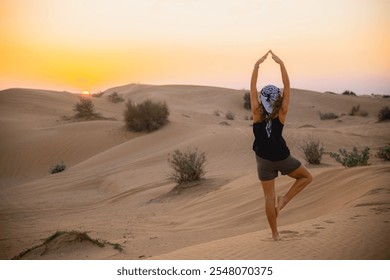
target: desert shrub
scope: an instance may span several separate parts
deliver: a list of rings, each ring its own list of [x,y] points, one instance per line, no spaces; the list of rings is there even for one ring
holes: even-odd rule
[[[390,110],[388,106],[386,106],[381,109],[380,110],[378,113],[378,121],[382,121],[389,120],[390,118]]]
[[[235,114],[232,112],[230,111],[225,114],[225,118],[229,120],[234,120],[235,118]]]
[[[147,100],[137,105],[132,103],[130,99],[126,104],[126,109],[124,113],[125,122],[128,130],[139,132],[141,131],[145,131],[149,132],[157,130],[168,122],[168,118],[169,112],[168,108],[165,102],[161,102],[155,103],[150,100]]]
[[[220,111],[219,110],[215,110],[214,113],[215,116],[220,116]]]
[[[204,165],[206,161],[205,153],[200,153],[197,149],[193,150],[188,149],[184,152],[176,149],[173,153],[168,155],[168,161],[170,165],[173,170],[171,176],[179,185],[181,184],[199,180],[205,175],[205,170]]]
[[[336,119],[339,117],[335,114],[330,112],[331,113],[321,113],[320,111],[319,116],[320,114],[320,119],[323,120],[327,120]]]
[[[357,96],[355,95],[357,94],[352,91],[347,90],[343,92],[342,95],[344,95]]]
[[[379,150],[376,155],[377,157],[386,160],[384,161],[389,161],[390,159],[390,145],[387,145],[387,146],[379,148]]]
[[[117,103],[126,101],[116,92],[111,93],[110,95],[108,95],[107,99],[113,103]]]
[[[251,109],[251,105],[250,94],[249,92],[245,92],[244,97],[243,95],[244,103],[244,108],[247,109]]]
[[[303,143],[300,147],[300,148],[304,155],[308,163],[313,164],[320,164],[324,150],[323,145],[318,139],[311,138]]]
[[[73,109],[76,113],[75,117],[77,118],[81,118],[90,117],[96,115],[97,115],[94,111],[94,105],[91,99],[87,97],[81,97],[79,102],[74,105],[74,109]]]
[[[42,241],[43,243],[34,246],[23,251],[16,256],[13,257],[12,260],[19,260],[23,258],[28,254],[35,251],[35,250],[39,250],[41,256],[44,256],[48,251],[50,245],[51,247],[54,240],[61,238],[66,238],[66,243],[69,244],[73,242],[78,243],[89,242],[97,246],[102,248],[108,245],[112,246],[116,250],[122,253],[123,249],[119,243],[112,243],[104,240],[94,239],[89,236],[86,232],[82,232],[73,230],[71,231],[58,231],[53,234]]]
[[[60,164],[57,164],[51,167],[49,171],[50,174],[53,174],[61,172],[65,170],[66,168],[66,167],[62,161]]]
[[[369,148],[367,147],[364,148],[363,151],[359,152],[357,148],[355,146],[352,151],[353,152],[347,152],[346,149],[339,149],[340,154],[336,153],[330,153],[330,156],[340,163],[344,166],[347,167],[364,166],[368,165],[369,155]]]
[[[96,93],[95,93],[90,96],[97,98],[101,97],[104,93],[104,92],[101,91]]]
[[[351,116],[361,116],[366,117],[368,116],[368,112],[365,111],[360,109],[360,105],[356,105],[358,106],[353,106],[349,114]]]

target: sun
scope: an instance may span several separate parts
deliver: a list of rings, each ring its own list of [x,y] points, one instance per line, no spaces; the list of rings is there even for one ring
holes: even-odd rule
[[[89,91],[85,90],[81,92],[83,93],[81,94],[85,95],[89,95],[91,93]]]

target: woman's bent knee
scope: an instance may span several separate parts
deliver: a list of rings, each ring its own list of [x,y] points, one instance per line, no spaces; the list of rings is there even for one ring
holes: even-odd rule
[[[313,178],[309,171],[302,165],[298,168],[298,169],[294,171],[287,175],[295,179],[304,179],[308,181],[309,184],[313,179]]]

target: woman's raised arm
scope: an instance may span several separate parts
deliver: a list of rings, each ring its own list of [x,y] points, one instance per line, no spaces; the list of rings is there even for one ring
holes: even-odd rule
[[[250,95],[251,107],[253,118],[253,122],[255,123],[260,121],[261,119],[261,113],[260,108],[261,108],[257,95],[258,94],[257,87],[259,65],[267,58],[269,51],[255,63],[254,68],[252,74],[250,88]]]
[[[284,64],[282,60],[271,51],[270,51],[272,58],[276,63],[280,65],[281,72],[283,85],[284,85],[283,92],[283,100],[282,105],[280,111],[281,114],[286,115],[288,111],[290,96],[290,82],[287,71]]]

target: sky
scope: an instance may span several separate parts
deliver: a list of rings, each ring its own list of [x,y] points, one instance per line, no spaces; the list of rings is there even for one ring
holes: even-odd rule
[[[358,94],[390,94],[390,0],[177,0],[0,0],[0,90],[15,87],[47,89],[76,92],[87,90],[91,92],[102,91],[111,87],[133,83],[152,84],[186,84],[218,86],[239,89],[248,89],[253,66],[257,59],[271,48],[284,62],[289,74],[292,88],[339,92],[350,89]],[[274,84],[282,87],[279,67],[269,58],[260,67],[258,85]]]

